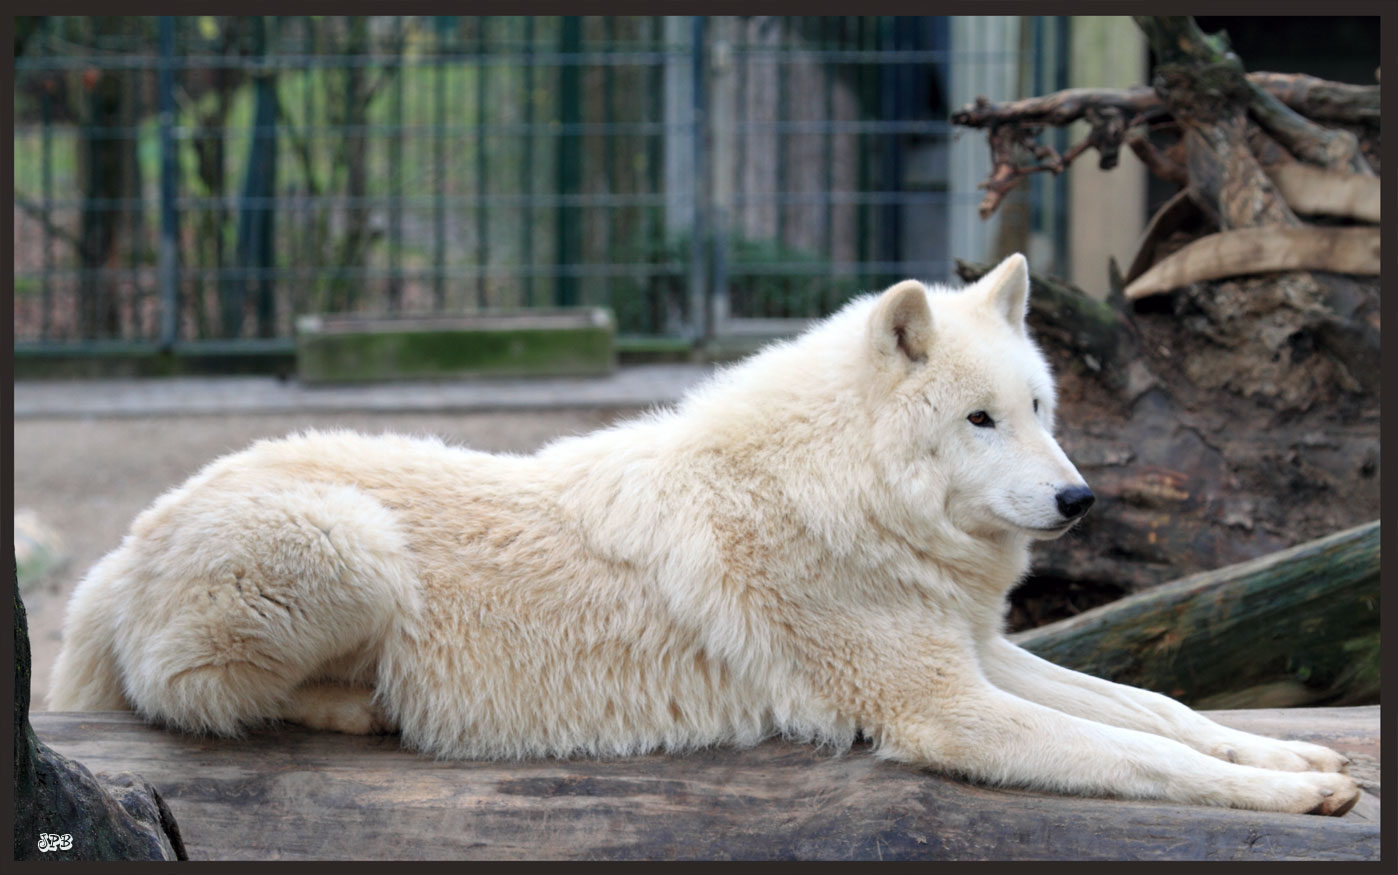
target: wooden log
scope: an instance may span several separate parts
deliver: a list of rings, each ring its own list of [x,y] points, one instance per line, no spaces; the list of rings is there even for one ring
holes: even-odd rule
[[[1258,695],[1269,694],[1271,706],[1371,702],[1378,699],[1380,525],[1377,521],[1250,561],[1165,584],[1072,617],[1013,636],[1018,644],[1057,664],[1111,680],[1161,692],[1197,707],[1237,707],[1257,703]]]
[[[192,859],[927,859],[1127,859],[1308,860],[1379,859],[1378,708],[1246,714],[1249,727],[1281,736],[1330,742],[1373,773],[1363,801],[1340,819],[1141,802],[1054,796],[976,786],[875,758],[862,746],[840,757],[808,745],[773,741],[745,751],[709,749],[682,756],[504,762],[436,762],[400,748],[396,737],[347,736],[288,727],[239,739],[216,739],[164,732],[125,712],[35,714],[35,725],[50,745],[104,769],[137,769],[158,783],[179,821]]]
[[[1130,301],[1162,293],[1193,283],[1233,276],[1279,271],[1317,270],[1360,275],[1378,275],[1380,268],[1380,230],[1376,227],[1293,227],[1269,226],[1221,231],[1198,239],[1159,261],[1126,286],[1125,295]]]

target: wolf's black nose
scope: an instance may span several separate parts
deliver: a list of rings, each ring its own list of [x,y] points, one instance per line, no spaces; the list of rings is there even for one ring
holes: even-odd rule
[[[1083,516],[1094,503],[1095,498],[1089,487],[1071,487],[1061,491],[1056,496],[1057,507],[1063,517],[1069,519],[1075,519]]]

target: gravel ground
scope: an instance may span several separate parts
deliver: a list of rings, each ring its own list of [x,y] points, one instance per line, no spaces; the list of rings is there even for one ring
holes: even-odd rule
[[[450,442],[488,451],[529,451],[559,436],[588,432],[630,414],[630,410],[572,410],[451,414],[413,413],[305,413],[96,418],[23,418],[14,422],[14,494],[16,510],[31,509],[63,538],[69,560],[23,596],[28,614],[33,661],[32,698],[35,711],[46,707],[49,676],[60,645],[63,609],[75,584],[96,560],[118,545],[133,518],[165,490],[176,485],[216,457],[242,448],[257,438],[280,436],[298,429],[344,427],[374,433],[386,431],[436,435]]]

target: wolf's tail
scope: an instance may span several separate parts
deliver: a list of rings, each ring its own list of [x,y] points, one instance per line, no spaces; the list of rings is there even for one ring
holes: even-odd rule
[[[113,556],[109,556],[94,566],[75,591],[70,601],[63,628],[63,645],[52,672],[47,704],[49,709],[59,711],[130,710],[131,706],[124,693],[114,645],[115,600],[118,586],[112,574]]]

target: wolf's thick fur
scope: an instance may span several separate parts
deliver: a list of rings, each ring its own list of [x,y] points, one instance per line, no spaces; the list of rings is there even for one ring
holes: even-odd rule
[[[1288,811],[1342,812],[1358,795],[1338,753],[1225,729],[1167,698],[1051,666],[1002,637],[1004,595],[1026,572],[1030,540],[1062,535],[1092,498],[1052,436],[1055,392],[1046,363],[1026,334],[1027,264],[1015,255],[977,285],[957,293],[908,281],[854,302],[807,333],[720,374],[675,409],[551,445],[532,456],[492,455],[405,437],[316,432],[263,443],[216,461],[140,515],[124,543],[95,566],[74,594],[52,686],[55,709],[131,708],[179,729],[231,734],[273,718],[350,732],[401,731],[404,744],[440,757],[470,758],[675,751],[719,743],[749,745],[775,733],[846,748],[861,729],[883,756],[985,780],[1049,790]]]

